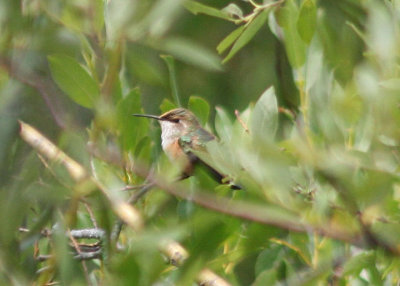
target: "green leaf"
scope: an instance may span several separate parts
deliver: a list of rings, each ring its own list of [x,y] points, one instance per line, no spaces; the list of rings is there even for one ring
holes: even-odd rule
[[[229,4],[221,10],[223,12],[229,15],[229,17],[234,18],[240,19],[243,18],[243,12],[239,6],[233,3],[231,3]]]
[[[99,180],[102,185],[108,197],[112,203],[120,202],[122,200],[127,200],[127,194],[120,191],[125,185],[118,173],[113,169],[108,164],[101,160],[96,158],[92,158],[91,163],[93,175]]]
[[[226,111],[219,107],[217,107],[216,110],[217,111],[216,116],[215,123],[215,127],[220,139],[225,142],[229,142],[231,141],[232,133],[232,123]]]
[[[255,281],[252,285],[253,286],[273,285],[276,285],[278,279],[277,275],[277,271],[274,269],[269,269],[271,270],[264,271],[259,275],[257,277]]]
[[[174,56],[175,58],[192,65],[197,66],[206,70],[213,71],[221,71],[222,67],[220,63],[220,59],[217,54],[200,46],[196,43],[180,38],[173,38],[169,39],[162,43],[162,48],[165,52]]]
[[[222,53],[233,44],[242,33],[246,26],[244,25],[241,26],[233,31],[226,37],[220,42],[216,49],[220,55]]]
[[[309,44],[311,41],[315,32],[317,17],[317,9],[315,4],[313,0],[305,0],[302,4],[300,10],[298,19],[297,24],[297,29],[299,34],[303,41]]]
[[[374,261],[374,253],[371,251],[366,251],[364,252],[354,256],[347,260],[343,267],[343,274],[346,275],[358,275],[360,272]]]
[[[130,92],[122,99],[121,99],[117,105],[117,109],[118,127],[120,131],[121,141],[124,150],[130,150],[134,148],[141,138],[145,136],[146,132],[149,122],[149,120],[145,118],[140,118],[132,116],[133,113],[141,113],[141,95],[139,89],[135,88]]]
[[[165,98],[162,102],[160,106],[161,113],[164,113],[168,111],[177,107],[177,106],[168,99]]]
[[[278,124],[278,108],[277,101],[274,88],[270,87],[263,93],[255,105],[251,120],[250,130],[253,135],[254,136],[258,134],[269,141],[274,139]]]
[[[140,162],[145,162],[151,158],[151,150],[152,142],[150,138],[151,137],[146,136],[144,137],[138,141],[135,147],[134,156]]]
[[[295,68],[301,67],[304,63],[306,58],[306,47],[304,42],[300,36],[297,27],[297,21],[299,13],[298,7],[296,5],[293,0],[288,0],[283,8],[278,11],[277,15],[278,19],[277,20],[279,24],[283,27],[284,34],[285,48],[291,65]]]
[[[93,108],[95,100],[99,97],[99,88],[96,82],[89,74],[74,58],[63,55],[53,55],[48,57],[48,59],[50,66],[50,70],[53,78],[62,91],[66,93],[71,99],[80,105],[89,108]]]
[[[225,13],[215,8],[204,5],[195,1],[185,1],[184,4],[185,8],[195,15],[199,14],[203,14],[218,18],[225,19],[225,20],[234,21],[234,20]]]
[[[274,247],[263,250],[258,256],[256,261],[255,268],[255,272],[257,276],[258,276],[264,272],[264,271],[272,269],[275,266],[280,262],[282,254],[282,248],[279,246],[274,246]]]
[[[264,11],[255,17],[246,28],[235,43],[229,53],[225,58],[223,61],[223,63],[227,62],[229,60],[250,41],[264,24],[266,22],[270,10],[264,10]]]
[[[198,118],[199,119],[201,124],[204,125],[206,124],[208,120],[210,107],[209,106],[208,102],[202,98],[197,96],[191,96],[189,99],[188,107]]]
[[[93,25],[96,30],[97,33],[101,33],[104,26],[104,1],[102,0],[95,0],[93,4],[94,9],[93,21]]]
[[[134,255],[137,253],[126,252],[117,259],[113,259],[110,264],[110,268],[115,274],[116,283],[122,285],[122,284],[129,285],[127,284],[134,285],[140,285],[141,271],[140,265],[137,261],[139,255]]]

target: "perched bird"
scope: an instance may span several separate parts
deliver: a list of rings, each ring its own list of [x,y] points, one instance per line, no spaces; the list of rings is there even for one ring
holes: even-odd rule
[[[182,108],[176,108],[165,113],[159,116],[144,114],[133,114],[134,116],[152,118],[158,120],[161,126],[161,130],[162,148],[169,158],[171,162],[179,164],[182,174],[180,178],[181,179],[187,178],[193,174],[195,165],[203,165],[217,181],[222,182],[225,176],[200,159],[200,158],[191,151],[205,151],[205,144],[211,140],[215,140],[215,136],[203,128],[194,114],[189,110]],[[240,187],[233,184],[230,186],[234,189],[240,189]]]

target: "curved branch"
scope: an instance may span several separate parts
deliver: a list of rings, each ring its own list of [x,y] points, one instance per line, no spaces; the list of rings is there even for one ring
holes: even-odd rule
[[[319,235],[331,238],[352,244],[359,247],[366,248],[377,246],[381,247],[388,252],[396,255],[400,255],[400,250],[393,246],[390,246],[374,236],[371,244],[371,234],[362,230],[351,232],[331,226],[312,225],[304,223],[300,221],[298,215],[284,210],[269,206],[241,201],[235,201],[222,197],[218,197],[201,190],[194,192],[189,192],[178,184],[168,182],[159,176],[152,175],[151,180],[156,186],[174,196],[182,198],[193,202],[201,206],[221,213],[267,225],[271,225],[291,231],[300,232],[313,232]],[[148,173],[145,168],[136,165],[134,170],[139,176],[147,177]]]
[[[68,156],[38,131],[29,125],[19,120],[20,126],[20,137],[29,144],[41,154],[50,160],[59,162],[66,167],[71,176],[77,183],[82,184],[87,182],[95,184],[104,194],[110,202],[115,213],[129,226],[138,231],[142,229],[143,224],[141,214],[127,202],[113,199],[106,188],[97,180],[89,175],[81,165]],[[175,241],[169,241],[161,246],[161,251],[167,255],[169,259],[179,265],[189,256],[185,248]],[[203,269],[199,274],[197,278],[198,284],[202,285],[225,286],[229,286],[230,284],[208,269]]]

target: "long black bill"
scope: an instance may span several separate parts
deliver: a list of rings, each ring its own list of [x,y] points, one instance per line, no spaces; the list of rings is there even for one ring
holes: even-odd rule
[[[132,114],[132,116],[141,117],[151,118],[153,119],[160,120],[164,120],[158,116],[154,115],[142,114]]]

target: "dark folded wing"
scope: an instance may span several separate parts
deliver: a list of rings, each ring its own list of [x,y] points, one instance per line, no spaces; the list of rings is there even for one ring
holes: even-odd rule
[[[222,183],[225,176],[193,153],[193,151],[197,151],[197,152],[205,150],[205,145],[206,143],[215,139],[215,136],[210,133],[204,129],[200,128],[195,131],[186,136],[182,136],[179,141],[179,144],[190,159],[191,162],[206,169],[212,176],[215,180]],[[232,189],[241,189],[241,187],[234,184],[230,184]]]

